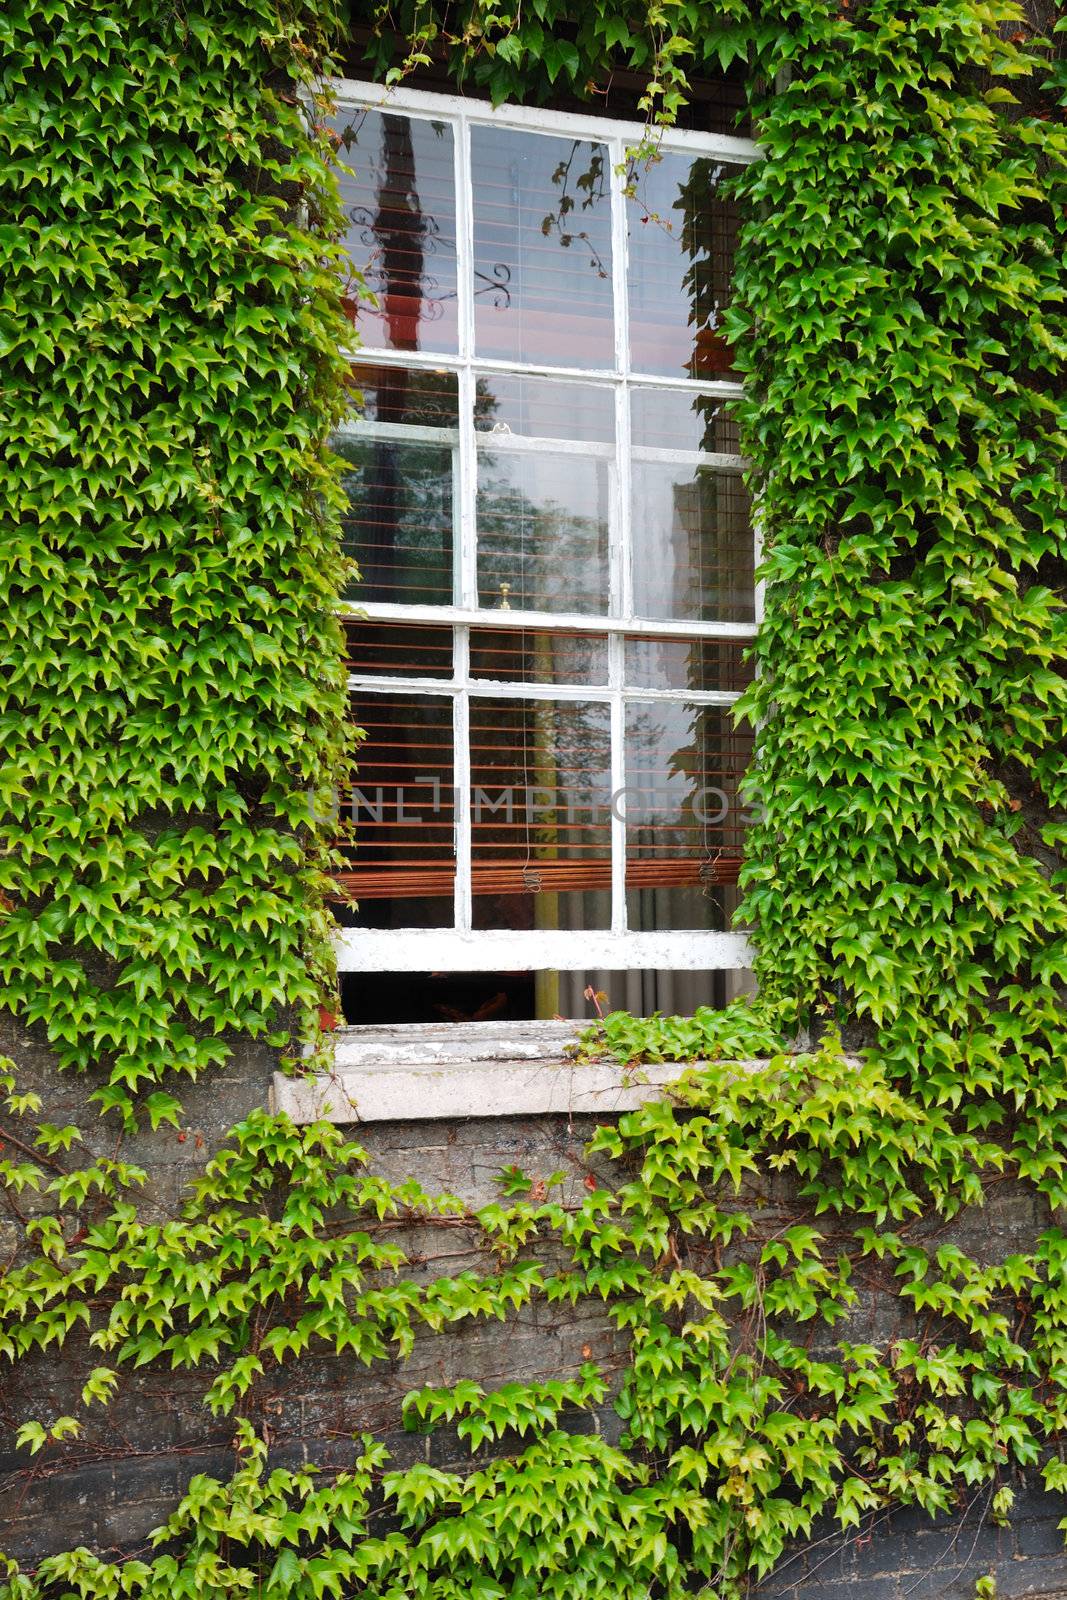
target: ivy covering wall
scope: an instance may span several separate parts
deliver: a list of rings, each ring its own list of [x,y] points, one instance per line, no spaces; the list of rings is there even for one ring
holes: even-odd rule
[[[470,1216],[447,1198],[376,1178],[338,1131],[254,1115],[207,1164],[179,1218],[145,1222],[120,1136],[137,1123],[180,1125],[181,1079],[221,1066],[242,1035],[283,1050],[308,1033],[322,975],[321,846],[308,819],[342,757],[340,647],[330,605],[340,581],[325,438],[341,404],[333,199],[321,149],[292,92],[318,65],[325,10],[218,0],[184,8],[15,0],[2,18],[4,535],[1,546],[0,1008],[54,1049],[57,1073],[85,1074],[116,1153],[89,1159],[82,1128],[54,1125],[8,1065],[1,1174],[24,1247],[0,1285],[0,1348],[14,1366],[43,1348],[84,1363],[83,1411],[106,1404],[135,1365],[204,1366],[206,1407],[235,1417],[239,1463],[229,1483],[196,1477],[146,1560],[74,1551],[7,1578],[5,1597],[213,1594],[602,1597],[734,1593],[828,1515],[847,1528],[887,1504],[949,1511],[980,1485],[995,1517],[1009,1514],[1016,1465],[1067,1489],[1067,1236],[1054,1222],[1067,1197],[1063,438],[1064,74],[1056,44],[1006,3],[599,1],[575,25],[560,0],[359,8],[379,78],[443,56],[468,87],[521,99],[595,88],[617,64],[649,72],[649,116],[674,116],[693,72],[744,62],[764,157],[741,181],[747,215],[731,324],[748,386],[742,419],[768,550],[759,679],[746,704],[762,725],[754,781],[767,811],[749,846],[744,914],[758,926],[760,1001],[689,1019],[610,1018],[586,1046],[626,1059],[706,1060],[672,1104],[628,1114],[594,1141],[618,1174],[572,1205],[517,1171],[501,1175],[501,1203]],[[618,1449],[565,1423],[608,1395],[608,1375],[588,1366],[548,1384],[416,1391],[406,1405],[411,1423],[509,1447],[468,1473],[391,1466],[373,1438],[355,1442],[349,1473],[272,1472],[249,1419],[262,1372],[325,1348],[373,1365],[463,1321],[601,1302],[631,1348],[614,1400],[626,1428]],[[953,1216],[1010,1179],[1047,1201],[1049,1227],[1000,1260],[915,1243],[914,1219]],[[383,1222],[466,1228],[494,1266],[431,1282],[410,1279]],[[849,1314],[870,1281],[913,1315],[915,1334],[888,1349],[849,1338]],[[793,1183],[789,1222],[768,1232],[735,1198],[745,1177]],[[76,1444],[84,1414],[27,1421],[19,1442],[35,1458]],[[772,1055],[766,1074],[739,1077],[730,1060]]]
[[[154,1120],[173,1113],[162,1087],[226,1061],[228,1033],[279,1036],[318,995],[307,965],[323,935],[315,859],[307,847],[310,788],[329,792],[343,707],[338,630],[330,612],[340,570],[330,506],[337,502],[323,439],[339,409],[341,322],[328,239],[337,204],[287,83],[303,72],[314,10],[284,20],[272,4],[218,5],[160,16],[158,6],[14,2],[0,21],[3,150],[4,532],[0,553],[3,643],[0,1006],[46,1034],[60,1070],[98,1074],[100,1111],[129,1122],[138,1097]]]

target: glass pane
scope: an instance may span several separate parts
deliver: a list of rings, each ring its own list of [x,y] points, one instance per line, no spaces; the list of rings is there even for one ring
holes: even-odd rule
[[[528,1020],[540,1015],[536,1008],[536,992],[541,975],[530,972],[438,972],[350,972],[339,975],[344,1018],[348,1025],[447,1023],[491,1020],[496,1022]]]
[[[452,698],[389,694],[363,696],[353,707],[353,721],[367,733],[359,750],[355,780],[345,800],[345,814],[354,827],[354,844],[345,846],[349,865],[338,877],[357,904],[345,907],[341,920],[352,927],[452,927],[455,861],[454,828]]]
[[[679,389],[636,387],[631,392],[631,416],[632,442],[635,447],[700,451],[735,455],[741,453],[737,426],[725,402],[721,399]]]
[[[479,450],[477,511],[479,605],[491,609],[520,609],[593,614],[607,613],[609,603],[608,543],[611,475],[607,458],[550,452],[523,453],[485,447]]]
[[[414,427],[430,427],[453,430],[458,427],[458,384],[456,374],[442,369],[423,369],[359,362],[351,366],[351,379],[354,391],[353,410],[356,419]]]
[[[614,1010],[625,1010],[636,1016],[648,1017],[657,1012],[666,1015],[691,1015],[701,1006],[722,1006],[727,998],[727,975],[720,971],[658,970],[652,969],[600,970],[547,972],[538,974],[539,990],[547,993],[548,1005],[538,1014],[550,1017],[554,1015],[591,1021],[597,1018],[597,1006],[604,1016]],[[586,990],[592,990],[597,999],[586,998]]]
[[[712,469],[635,461],[632,474],[633,588],[635,614],[642,617],[747,622],[754,621],[754,557],[749,498],[740,474]]]
[[[740,864],[746,807],[737,790],[752,745],[748,728],[735,729],[728,710],[659,702],[637,702],[626,707],[625,774],[627,916],[629,930],[726,929],[737,901],[736,880]]]
[[[458,319],[455,205],[452,128],[446,123],[366,110],[339,112],[332,121],[339,140],[338,159],[354,171],[338,174],[347,225],[343,243],[355,273],[363,276],[365,291],[353,284],[345,304],[366,345],[401,350],[456,351]],[[374,294],[377,304],[367,305],[366,290]]]
[[[678,377],[717,377],[730,372],[733,355],[721,331],[722,311],[729,302],[733,259],[739,225],[738,206],[723,195],[723,186],[740,170],[712,158],[669,154],[634,168],[628,200],[630,352],[632,370]]]
[[[564,631],[535,631],[524,629],[471,628],[470,637],[470,671],[472,678],[524,683],[606,685],[608,673],[607,641],[601,636]]]
[[[605,145],[497,128],[472,128],[472,170],[474,213],[474,291],[476,351],[480,356],[558,366],[611,368],[614,364],[610,182],[611,166]]]
[[[638,636],[626,638],[625,647],[625,678],[628,686],[661,689],[686,689],[740,691],[752,680],[752,666],[744,659],[748,646],[742,641],[702,639],[656,639]]]
[[[450,628],[400,625],[392,623],[360,622],[346,624],[348,650],[347,665],[349,672],[398,677],[450,678],[452,674],[452,633]]]
[[[349,465],[341,478],[349,503],[342,524],[346,552],[358,562],[362,580],[349,591],[349,598],[367,602],[451,604],[453,593],[453,497],[458,438],[457,380],[453,374],[360,364],[352,369],[360,397],[351,431],[337,437],[334,447]]]
[[[615,436],[615,402],[613,389],[594,385],[507,374],[487,374],[476,378],[475,426],[480,432],[612,444]]]
[[[610,717],[607,705],[471,699],[472,862],[475,928],[607,928],[611,924],[610,779]]]

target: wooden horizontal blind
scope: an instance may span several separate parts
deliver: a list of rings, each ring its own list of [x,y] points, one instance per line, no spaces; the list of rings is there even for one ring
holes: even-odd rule
[[[406,899],[452,895],[455,873],[455,814],[452,712],[450,700],[398,693],[366,696],[353,711],[366,734],[354,783],[342,794],[343,811],[353,833],[339,842],[353,864],[336,876],[340,887],[361,900]]]

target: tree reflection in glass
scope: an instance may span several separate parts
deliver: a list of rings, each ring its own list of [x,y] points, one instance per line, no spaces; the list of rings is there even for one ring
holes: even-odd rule
[[[474,299],[476,355],[548,365],[606,369],[614,365],[610,167],[606,146],[554,136],[475,126],[472,130],[472,173],[474,212]]]
[[[453,593],[454,456],[458,446],[458,406],[456,377],[451,373],[363,363],[352,371],[362,396],[362,416],[367,425],[383,424],[398,431],[396,437],[342,435],[334,445],[348,466],[341,479],[349,501],[341,522],[346,552],[357,561],[362,579],[351,592],[352,598],[372,602],[451,604]]]
[[[744,623],[754,621],[754,554],[751,503],[739,464],[700,462],[698,455],[737,456],[737,430],[723,400],[682,389],[637,387],[631,391],[631,429],[633,453],[631,475],[632,573],[635,614],[646,618]]]
[[[737,791],[752,743],[748,730],[735,729],[728,709],[679,703],[630,702],[626,711],[626,745],[627,922],[632,932],[659,929],[726,929],[736,903],[735,881],[744,833],[744,806]]]
[[[479,423],[477,519],[479,603],[490,609],[532,609],[553,612],[606,613],[609,602],[608,544],[614,465],[614,403],[609,389],[541,378],[507,377],[485,381],[493,395],[492,412]],[[564,448],[577,442],[586,447],[579,452]]]
[[[630,367],[634,371],[680,378],[719,378],[730,375],[733,355],[722,333],[722,312],[728,304],[739,219],[738,207],[728,191],[728,181],[740,171],[712,158],[665,154],[633,167],[628,176],[627,194]]]

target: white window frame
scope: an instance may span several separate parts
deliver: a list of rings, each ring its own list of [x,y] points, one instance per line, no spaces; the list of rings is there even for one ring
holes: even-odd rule
[[[624,788],[623,743],[626,704],[652,701],[728,707],[739,697],[734,691],[649,690],[624,684],[625,638],[751,640],[762,615],[761,584],[755,584],[753,623],[662,621],[634,616],[630,567],[630,466],[635,459],[740,472],[746,464],[741,456],[696,451],[633,449],[630,442],[630,388],[680,390],[730,401],[743,393],[737,381],[686,380],[633,371],[629,359],[626,197],[617,169],[648,134],[641,124],[507,105],[496,108],[460,97],[341,79],[333,82],[338,114],[368,110],[447,122],[453,127],[458,279],[458,352],[396,351],[365,344],[344,352],[352,361],[419,369],[446,369],[457,376],[459,424],[454,430],[357,421],[340,430],[342,434],[454,445],[456,605],[343,602],[343,619],[449,626],[453,633],[454,676],[449,679],[351,674],[351,692],[452,697],[456,804],[455,926],[450,929],[338,929],[334,935],[340,972],[629,969],[736,970],[752,966],[752,950],[744,934],[701,930],[627,931],[625,920],[625,820],[611,808],[612,926],[603,930],[475,930],[472,926],[469,698],[599,702],[610,706],[613,791]],[[470,139],[473,124],[594,141],[607,148],[610,177],[615,370],[568,368],[474,356],[473,227]],[[552,452],[617,453],[609,549],[610,602],[607,615],[479,608],[477,583],[475,377],[494,373],[580,382],[612,390],[615,397],[615,444],[611,447],[552,440]],[[577,631],[607,638],[609,672],[606,686],[538,685],[469,677],[470,627]],[[661,152],[707,157],[740,166],[762,154],[751,139],[667,129],[657,137]],[[494,449],[537,449],[521,438],[492,436]],[[755,566],[761,559],[758,519],[753,531]]]

